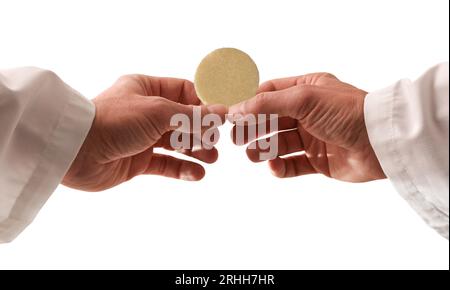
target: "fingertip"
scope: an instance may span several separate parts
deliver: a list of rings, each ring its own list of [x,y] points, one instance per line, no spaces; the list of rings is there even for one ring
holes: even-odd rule
[[[286,173],[286,169],[284,161],[280,158],[278,157],[276,158],[268,161],[269,169],[270,167],[271,172],[275,177],[282,178],[284,177]]]
[[[272,96],[273,92],[269,92],[261,92],[257,94],[251,98],[240,103],[234,105],[229,108],[229,114],[234,116],[234,121],[243,121],[250,115],[254,116],[261,113],[266,113],[267,109],[266,106],[270,104],[273,101]]]
[[[213,161],[211,162],[209,163],[214,163],[218,160],[219,156],[219,153],[217,149],[215,148],[213,148],[213,152],[212,156],[214,156],[211,160]]]
[[[205,107],[207,111],[208,114],[211,114],[219,116],[221,121],[221,125],[223,125],[226,121],[226,119],[228,115],[228,107],[224,105],[220,104],[214,104],[210,105],[206,105]]]
[[[263,93],[261,92],[274,91],[275,89],[275,85],[274,87],[273,81],[267,81],[263,83],[258,87],[256,94]]]
[[[232,123],[235,119],[234,115],[243,115],[244,113],[242,112],[243,104],[247,101],[244,101],[233,105],[228,108],[228,113],[230,116],[232,120],[231,119]]]
[[[227,106],[220,104],[215,104],[211,105],[207,105],[207,108],[210,113],[226,116],[225,115],[228,113],[229,109]]]
[[[202,179],[205,175],[205,171],[204,167],[199,164],[195,163],[191,163],[188,168],[181,168],[180,171],[179,179],[186,181],[198,181]]]
[[[218,153],[217,149],[214,147],[210,149],[202,148],[198,150],[189,150],[181,151],[180,153],[184,154],[191,157],[195,158],[203,162],[210,164],[216,162],[218,158]]]
[[[252,148],[252,144],[248,146],[246,150],[247,157],[248,157],[250,161],[257,163],[263,161],[260,158],[260,151],[255,148]]]
[[[200,105],[203,103],[202,102],[198,96],[193,82],[189,80],[185,79],[184,78],[183,89],[183,93],[188,100],[188,103],[190,103],[194,105]]]
[[[214,163],[218,160],[219,154],[217,149],[216,148],[212,148],[212,149],[207,150],[208,154],[208,158],[205,159],[204,162],[210,164]]]
[[[189,89],[194,89],[195,92],[195,89],[194,84],[191,80],[185,79],[180,79],[184,82],[183,85],[184,85]]]
[[[226,115],[226,121],[231,122],[229,123],[234,123],[234,117],[233,115],[229,113],[229,110],[228,113]]]

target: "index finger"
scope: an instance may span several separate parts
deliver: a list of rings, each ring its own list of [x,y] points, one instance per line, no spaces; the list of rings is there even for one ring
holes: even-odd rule
[[[337,80],[335,76],[329,73],[323,72],[316,73],[311,73],[299,76],[275,79],[267,81],[260,85],[258,89],[257,93],[268,92],[287,89],[294,86],[303,85],[318,85],[322,84],[322,81],[326,79],[328,82],[330,78]]]
[[[287,89],[288,88],[301,84],[305,84],[306,82],[306,77],[304,76],[293,76],[295,77],[291,77],[275,79],[267,81],[260,85],[257,91],[257,93],[268,92]]]
[[[140,79],[145,87],[146,91],[149,96],[159,96],[170,100],[179,103],[187,105],[200,105],[201,103],[200,99],[198,98],[193,84],[191,81],[184,79],[165,77],[156,77],[143,75],[139,75]]]

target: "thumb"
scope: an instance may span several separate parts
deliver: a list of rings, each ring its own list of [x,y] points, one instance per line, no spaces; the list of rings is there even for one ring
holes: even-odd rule
[[[216,127],[221,125],[225,122],[225,117],[228,112],[228,107],[221,105],[209,105],[207,106],[203,105],[199,106],[195,105],[187,105],[175,102],[162,98],[157,107],[157,111],[155,115],[155,124],[161,131],[163,133],[173,130],[178,130],[185,133],[194,133],[199,132],[207,128]],[[203,125],[203,119],[206,115],[210,115],[209,119],[206,125]],[[215,122],[208,122],[213,118]]]
[[[318,92],[318,88],[312,85],[298,85],[292,87],[277,91],[263,92],[248,100],[232,106],[229,110],[229,114],[237,117],[252,114],[254,115],[259,114],[277,114],[281,117],[289,117],[297,119],[301,118],[301,112],[305,104]]]

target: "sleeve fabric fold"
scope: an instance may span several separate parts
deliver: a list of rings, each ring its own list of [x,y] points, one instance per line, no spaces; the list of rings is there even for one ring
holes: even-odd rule
[[[365,100],[365,120],[370,141],[385,173],[401,196],[410,204],[425,221],[431,227],[448,239],[449,231],[449,67],[448,63],[443,63],[430,69],[416,81],[401,80],[387,88],[368,94]]]
[[[68,86],[52,72],[30,67],[7,70],[0,70],[0,242],[8,242],[14,239],[34,218],[55,189],[60,183],[83,143],[91,126],[95,113],[94,104]]]

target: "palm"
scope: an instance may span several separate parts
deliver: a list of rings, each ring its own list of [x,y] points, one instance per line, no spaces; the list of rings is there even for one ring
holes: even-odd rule
[[[300,127],[298,131],[302,138],[304,145],[304,151],[311,165],[315,170],[317,172],[336,179],[355,182],[360,181],[365,181],[367,173],[364,169],[367,166],[373,163],[370,159],[368,155],[357,151],[353,151],[330,143],[328,143],[316,138]]]

